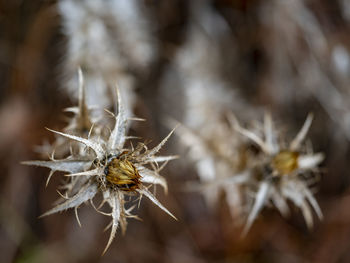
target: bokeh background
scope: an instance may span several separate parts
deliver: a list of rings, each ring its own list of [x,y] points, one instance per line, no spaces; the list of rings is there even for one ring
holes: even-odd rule
[[[76,3],[75,9],[68,4],[59,10],[56,1],[11,0],[0,2],[0,248],[0,262],[261,262],[350,262],[350,193],[349,189],[350,91],[350,2],[346,0],[204,0],[128,1],[61,1]],[[87,63],[83,68],[90,70],[89,65],[108,63],[108,75],[129,85],[134,97],[134,111],[137,116],[146,118],[147,122],[131,128],[132,133],[157,142],[170,131],[163,119],[170,116],[196,129],[204,128],[206,117],[210,126],[210,112],[231,110],[243,121],[261,120],[264,111],[269,111],[287,134],[294,135],[310,111],[316,116],[308,136],[315,150],[326,154],[316,196],[324,214],[324,221],[316,221],[314,229],[308,230],[299,211],[295,208],[290,218],[285,219],[273,209],[265,209],[245,238],[241,237],[241,227],[234,222],[224,201],[220,202],[213,208],[209,208],[200,194],[185,192],[184,183],[198,179],[193,164],[175,135],[162,153],[180,154],[181,158],[169,164],[163,172],[169,183],[169,194],[156,193],[162,203],[179,218],[178,223],[144,199],[137,213],[144,221],[130,220],[125,237],[119,233],[106,255],[100,256],[110,234],[102,232],[109,219],[97,213],[88,205],[79,209],[82,228],[77,225],[73,210],[38,220],[39,215],[50,208],[58,196],[56,191],[63,177],[55,175],[49,185],[44,187],[48,170],[20,165],[20,161],[44,158],[35,152],[36,146],[55,139],[45,128],[62,129],[66,124],[64,109],[77,103],[69,81],[69,73],[74,76],[76,64]],[[98,41],[92,45],[96,53],[93,62],[85,61],[89,54],[74,55],[82,49],[74,49],[69,39],[75,37],[84,38],[85,34],[67,30],[70,16],[72,25],[78,25],[81,9],[88,14],[81,23],[82,28],[94,19],[103,19],[112,42]],[[107,44],[119,51],[115,54],[103,53]],[[106,98],[95,97],[103,106]],[[91,32],[98,32],[100,27],[96,26]],[[106,62],[104,56],[112,58]],[[114,16],[122,18],[113,21]]]

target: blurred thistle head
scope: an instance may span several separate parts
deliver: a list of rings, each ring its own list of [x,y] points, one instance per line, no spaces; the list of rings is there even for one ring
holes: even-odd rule
[[[23,164],[45,167],[51,169],[49,179],[55,171],[63,171],[71,180],[62,187],[67,190],[62,197],[66,200],[41,216],[45,216],[71,208],[75,209],[77,219],[80,226],[77,210],[82,203],[89,201],[97,212],[112,217],[110,238],[103,253],[107,250],[115,236],[119,223],[124,234],[127,224],[126,219],[130,217],[138,218],[130,213],[135,206],[130,206],[127,210],[125,196],[136,196],[140,201],[142,196],[146,196],[156,205],[171,216],[176,219],[157,199],[148,189],[154,185],[161,185],[167,192],[167,182],[159,173],[168,161],[177,158],[177,156],[155,156],[170,137],[173,130],[156,146],[150,150],[144,143],[138,143],[136,147],[126,147],[125,142],[132,137],[127,136],[128,120],[141,120],[136,118],[127,118],[121,97],[117,89],[118,113],[117,117],[109,111],[115,121],[114,127],[108,134],[100,131],[108,127],[96,127],[92,124],[87,134],[78,132],[88,123],[88,114],[82,113],[86,111],[85,106],[79,108],[74,118],[70,129],[71,133],[49,130],[62,137],[80,146],[79,150],[72,153],[66,158],[57,160],[52,156],[50,161],[28,161]],[[98,193],[102,194],[103,200],[97,208],[94,204],[93,199]],[[107,213],[100,210],[106,202],[111,207],[112,211]]]
[[[271,117],[269,114],[265,114],[263,125],[257,128],[263,132],[259,135],[254,129],[251,130],[241,127],[236,118],[230,114],[230,120],[234,129],[250,141],[256,144],[262,152],[256,157],[260,159],[252,169],[250,176],[253,187],[249,187],[254,192],[253,205],[249,214],[245,228],[244,233],[248,231],[254,221],[263,207],[271,202],[286,217],[289,213],[289,209],[286,201],[289,200],[301,209],[306,222],[309,228],[313,227],[312,207],[315,211],[320,219],[322,219],[322,213],[320,208],[309,187],[316,180],[309,180],[318,170],[318,166],[323,160],[325,156],[321,153],[313,153],[311,148],[305,150],[303,143],[305,139],[312,122],[313,115],[309,114],[301,129],[290,143],[285,145],[279,136]]]
[[[313,222],[311,206],[315,211],[320,219],[322,214],[310,188],[315,181],[319,165],[324,157],[322,153],[313,153],[311,147],[306,147],[303,142],[311,125],[313,115],[309,114],[304,124],[293,140],[288,144],[281,138],[269,114],[265,115],[264,122],[250,129],[243,128],[232,113],[228,118],[231,128],[223,122],[218,122],[215,129],[209,139],[183,126],[178,129],[181,141],[190,148],[189,155],[196,163],[197,170],[201,183],[189,183],[190,190],[199,190],[204,196],[212,208],[219,203],[219,192],[223,191],[232,216],[239,222],[246,217],[246,223],[243,234],[246,234],[262,209],[272,203],[286,218],[289,214],[289,208],[287,202],[289,200],[301,209],[307,224],[311,229]]]

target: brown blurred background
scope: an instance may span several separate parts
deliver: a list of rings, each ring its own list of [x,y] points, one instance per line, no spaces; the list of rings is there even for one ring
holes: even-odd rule
[[[196,174],[186,155],[168,165],[163,174],[168,180],[170,193],[166,196],[159,191],[156,196],[180,219],[178,223],[144,199],[138,212],[143,221],[130,220],[125,237],[120,232],[105,257],[100,256],[108,238],[108,233],[103,231],[109,219],[97,214],[89,205],[79,209],[82,228],[76,223],[73,210],[38,220],[39,215],[49,208],[58,196],[56,190],[63,178],[55,175],[47,188],[45,183],[48,170],[20,165],[20,161],[43,158],[34,151],[36,146],[54,138],[45,128],[62,129],[66,124],[62,109],[77,103],[62,86],[63,61],[66,55],[67,39],[62,30],[62,21],[56,9],[56,1],[11,0],[0,2],[0,226],[0,262],[226,262],[350,262],[350,194],[349,190],[350,88],[350,3],[346,0],[287,0],[228,0],[200,1],[172,0],[145,0],[140,3],[152,19],[151,33],[158,52],[146,71],[128,69],[135,81],[137,99],[136,112],[140,117],[146,117],[148,121],[133,131],[156,142],[168,132],[162,121],[165,115],[181,119],[183,113],[181,97],[175,94],[184,92],[186,79],[193,77],[191,73],[184,79],[175,61],[191,39],[197,37],[216,52],[217,62],[208,68],[215,78],[237,94],[232,101],[234,110],[246,118],[251,118],[250,111],[269,110],[278,121],[294,134],[302,124],[308,112],[314,112],[315,119],[309,135],[315,150],[324,152],[326,156],[316,196],[324,213],[324,220],[316,223],[313,230],[308,230],[298,210],[294,209],[290,219],[283,219],[274,209],[265,209],[245,238],[241,238],[241,229],[232,220],[224,201],[211,211],[198,193],[186,193],[183,188],[185,181],[197,179]],[[212,63],[212,53],[208,50],[207,57],[194,68],[206,77],[206,72],[199,69]],[[180,147],[174,136],[164,152],[173,153]],[[208,31],[206,27],[215,27]]]

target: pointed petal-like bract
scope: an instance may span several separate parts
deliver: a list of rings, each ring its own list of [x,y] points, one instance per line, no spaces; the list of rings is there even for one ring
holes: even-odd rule
[[[305,138],[311,125],[313,118],[313,114],[311,113],[309,113],[301,129],[293,140],[290,144],[290,149],[293,151],[297,150],[300,146],[300,145]]]
[[[171,156],[157,156],[151,157],[147,159],[144,161],[142,161],[142,164],[152,163],[152,162],[156,163],[165,162],[176,159],[180,158],[179,157],[178,155],[173,155]]]
[[[176,220],[178,219],[167,209],[161,204],[151,192],[149,192],[147,188],[143,187],[141,189],[137,189],[138,192],[142,195],[144,195],[151,200],[151,201],[165,212]]]
[[[112,218],[111,231],[109,239],[107,244],[102,254],[103,256],[111,244],[114,238],[118,227],[121,214],[121,210],[119,192],[113,192],[113,193],[110,199],[109,203],[112,208],[112,212],[111,214]]]
[[[101,170],[100,168],[96,168],[96,169],[85,171],[77,173],[67,174],[65,176],[69,177],[86,176],[90,176],[97,175],[101,174]]]
[[[167,141],[173,133],[175,131],[176,127],[159,143],[156,147],[155,147],[147,152],[146,155],[147,157],[151,157],[157,153]]]
[[[87,183],[90,178],[87,176],[83,177],[71,177],[71,179],[69,183],[61,187],[62,189],[66,189],[66,193],[70,195],[74,195]]]
[[[105,152],[100,144],[84,138],[69,134],[60,132],[54,130],[48,129],[50,131],[68,138],[78,142],[82,143],[93,150],[96,154],[97,158],[102,159],[103,159],[104,155]]]
[[[233,114],[229,114],[228,116],[232,127],[239,133],[256,143],[264,152],[269,154],[269,149],[266,145],[264,141],[257,135],[253,132],[240,126],[239,122]]]
[[[85,161],[65,160],[56,160],[52,161],[28,161],[22,162],[22,164],[36,166],[45,167],[55,171],[59,171],[71,173],[74,173],[82,171],[86,168],[91,164],[91,161]]]
[[[303,215],[308,228],[311,229],[313,228],[313,218],[310,206],[309,205],[306,201],[307,200],[303,200],[299,206],[301,210]]]
[[[313,228],[313,221],[311,209],[307,202],[307,200],[308,200],[320,218],[322,218],[322,214],[320,209],[318,205],[314,199],[309,196],[310,192],[306,192],[305,189],[307,189],[304,183],[300,181],[291,180],[285,183],[287,184],[282,188],[283,194],[286,198],[290,199],[294,204],[295,206],[299,207],[302,211],[302,213],[307,224],[309,228]]]
[[[261,183],[261,184],[256,195],[253,207],[248,217],[248,219],[243,231],[243,235],[247,235],[246,234],[249,230],[252,224],[255,220],[260,211],[263,207],[268,196],[268,192],[270,187],[270,182],[265,181]]]
[[[139,172],[142,178],[141,177],[141,182],[143,183],[158,184],[162,186],[166,194],[168,190],[166,179],[159,175],[154,171],[150,170],[146,168],[141,168],[143,169],[138,169]]]
[[[299,156],[298,159],[298,168],[302,170],[312,169],[313,168],[317,167],[318,164],[322,162],[324,158],[324,154],[320,153],[316,153],[318,154],[303,155]]]
[[[115,125],[114,129],[113,129],[108,141],[108,146],[111,151],[120,149],[124,146],[126,138],[127,122],[127,118],[119,90],[117,88],[118,104],[118,114],[115,118]]]
[[[264,126],[265,140],[265,144],[268,151],[268,154],[272,155],[276,154],[279,150],[279,146],[277,142],[277,138],[275,130],[271,116],[269,113],[266,113],[264,117]]]
[[[89,200],[93,198],[96,194],[98,192],[98,188],[96,184],[89,184],[84,187],[75,195],[63,203],[53,208],[42,215],[40,217],[48,216],[49,215],[78,206],[84,202]]]
[[[305,186],[304,189],[305,196],[307,200],[308,200],[312,207],[315,211],[317,215],[321,220],[323,219],[323,215],[321,209],[318,204],[316,200],[310,190]]]
[[[285,199],[275,187],[271,187],[271,197],[270,195],[271,200],[277,209],[278,209],[282,216],[287,217],[289,214],[290,213],[288,205]]]

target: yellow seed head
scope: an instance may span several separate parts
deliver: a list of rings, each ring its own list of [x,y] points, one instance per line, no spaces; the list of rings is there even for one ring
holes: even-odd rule
[[[114,159],[110,161],[107,167],[105,172],[107,181],[112,184],[125,191],[133,191],[139,187],[140,183],[140,179],[141,177],[138,172],[134,165],[129,161],[127,160],[121,160],[117,158],[114,158]]]
[[[283,175],[288,174],[294,171],[294,170],[298,168],[298,162],[297,162],[299,154],[296,152],[289,151],[285,150],[280,152],[273,158],[272,163],[273,168],[278,171],[278,173]]]

